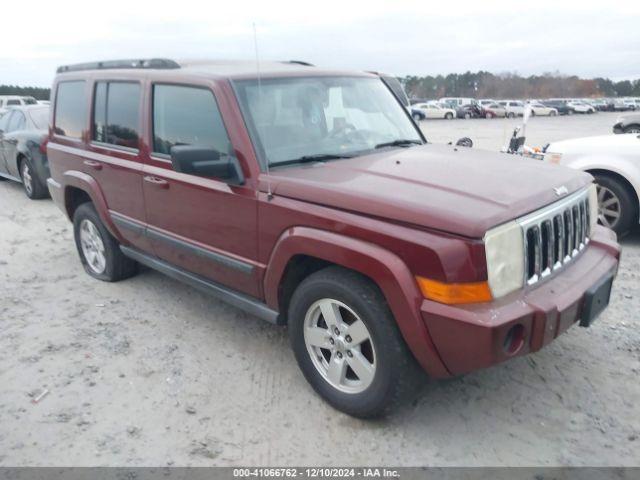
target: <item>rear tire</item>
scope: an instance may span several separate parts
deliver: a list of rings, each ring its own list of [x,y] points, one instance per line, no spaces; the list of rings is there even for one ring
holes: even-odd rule
[[[29,158],[22,158],[19,165],[20,176],[25,193],[31,200],[42,199],[48,197],[48,190],[39,177],[36,171],[35,171]]]
[[[625,236],[638,221],[638,215],[637,204],[634,200],[633,196],[626,185],[618,179],[612,176],[604,174],[593,174],[598,188],[598,223],[614,230],[619,237]],[[616,218],[614,214],[618,215]]]
[[[624,133],[631,133],[640,134],[640,125],[632,124],[634,125],[630,125],[624,128]]]
[[[507,118],[515,118],[515,114],[512,112],[508,112],[506,115]]]
[[[136,274],[138,270],[136,262],[122,254],[118,242],[105,227],[92,203],[88,202],[79,206],[75,212],[73,218],[75,243],[82,263],[85,270],[92,277],[103,281],[114,282],[128,278]]]
[[[299,366],[308,382],[320,396],[337,409],[354,417],[369,418],[385,415],[413,397],[420,384],[420,378],[424,376],[404,341],[393,316],[381,292],[373,282],[356,272],[339,267],[328,267],[309,276],[298,286],[291,299],[288,315],[288,321],[290,342]]]
[[[454,118],[452,113],[451,112],[447,112],[445,115],[445,119],[450,120]]]
[[[421,116],[417,114],[413,114],[412,116],[415,122],[420,122],[421,120]]]

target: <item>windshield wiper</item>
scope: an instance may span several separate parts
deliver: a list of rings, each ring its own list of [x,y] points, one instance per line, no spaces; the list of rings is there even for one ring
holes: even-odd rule
[[[329,153],[319,154],[305,155],[298,158],[293,159],[280,162],[273,163],[271,166],[275,167],[283,165],[302,163],[318,162],[330,160],[352,158],[355,156],[351,155],[337,153],[333,154]]]
[[[398,139],[393,141],[381,143],[375,146],[376,149],[387,147],[392,147],[396,146],[401,147],[409,147],[409,146],[418,144],[420,145],[424,143],[420,140]]]

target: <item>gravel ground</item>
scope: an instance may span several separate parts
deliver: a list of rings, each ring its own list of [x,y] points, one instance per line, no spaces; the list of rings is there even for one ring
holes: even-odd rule
[[[28,201],[16,183],[0,182],[0,466],[66,466],[255,465],[363,465],[367,464],[495,466],[582,465],[640,465],[640,288],[640,231],[624,239],[623,259],[609,308],[590,329],[573,328],[543,351],[482,371],[450,380],[429,382],[415,403],[385,420],[365,422],[340,414],[319,399],[304,380],[289,349],[285,329],[269,325],[151,270],[127,281],[111,284],[93,280],[82,271],[73,243],[71,225],[50,201]],[[432,140],[443,141],[470,134],[485,148],[499,148],[502,130],[516,122],[499,120],[423,122],[423,127]],[[536,141],[607,132],[613,116],[600,114],[589,117],[534,119],[530,127]],[[49,393],[34,404],[45,388]]]

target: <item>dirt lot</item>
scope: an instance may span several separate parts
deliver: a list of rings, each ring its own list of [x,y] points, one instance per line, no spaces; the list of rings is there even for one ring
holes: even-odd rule
[[[493,368],[447,381],[429,382],[416,403],[390,418],[373,422],[357,421],[333,410],[316,396],[300,374],[288,346],[285,329],[269,325],[150,270],[116,285],[94,281],[82,271],[73,243],[71,226],[50,201],[28,201],[16,183],[0,182],[0,464],[6,466],[35,465],[278,465],[383,464],[406,465],[640,465],[640,231],[624,240],[623,259],[610,307],[590,329],[574,328],[543,351]],[[470,135],[484,148],[498,149],[511,120],[424,122],[422,126],[434,142]],[[614,116],[600,114],[589,117],[534,119],[529,130],[537,142],[585,134],[607,133]],[[36,404],[31,402],[45,387],[50,392]]]

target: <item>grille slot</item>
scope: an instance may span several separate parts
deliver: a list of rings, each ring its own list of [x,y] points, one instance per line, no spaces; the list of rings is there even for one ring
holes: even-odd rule
[[[559,269],[580,254],[589,241],[590,224],[588,190],[577,193],[562,201],[552,205],[519,220],[524,231],[525,265],[525,283],[530,285],[535,283]]]

